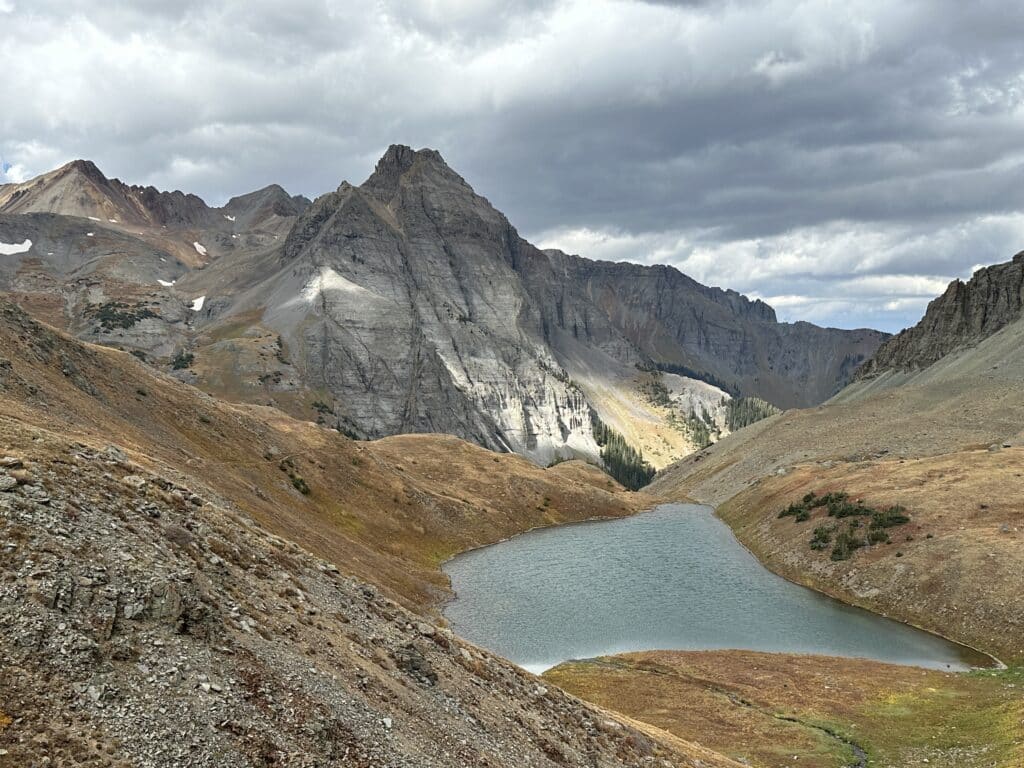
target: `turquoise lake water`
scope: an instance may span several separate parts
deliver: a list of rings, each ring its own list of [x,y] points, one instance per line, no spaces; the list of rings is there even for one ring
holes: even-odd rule
[[[661,649],[736,649],[862,657],[902,664],[959,670],[986,663],[987,658],[931,634],[839,602],[773,575],[739,544],[728,527],[704,506],[673,504],[626,519],[591,522],[537,530],[454,558],[444,567],[458,596],[443,611],[456,633],[536,673],[566,660],[630,651]]]

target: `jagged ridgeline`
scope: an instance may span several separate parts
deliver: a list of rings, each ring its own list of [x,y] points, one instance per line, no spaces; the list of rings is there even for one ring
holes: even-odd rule
[[[723,398],[722,404],[726,407],[726,423],[730,431],[735,431],[749,425],[780,412],[778,408],[765,400],[755,397],[741,397],[730,400]]]
[[[596,261],[534,246],[434,150],[393,145],[361,186],[347,183],[311,202],[272,185],[213,208],[194,195],[129,185],[107,177],[91,162],[75,161],[29,182],[0,187],[0,246],[11,253],[0,265],[0,292],[15,294],[31,313],[85,340],[122,349],[221,399],[274,406],[294,417],[337,428],[348,436],[371,439],[406,433],[448,433],[495,451],[520,453],[542,466],[567,454],[610,466],[631,486],[645,483],[651,472],[717,440],[727,427],[719,395],[668,376],[692,378],[734,397],[758,397],[786,408],[815,405],[832,396],[853,374],[846,361],[868,358],[886,337],[870,330],[845,331],[779,322],[770,306],[732,291],[702,285],[672,267]],[[592,434],[590,408],[600,411],[621,439]],[[647,402],[636,401],[636,369],[652,374]]]
[[[600,456],[607,472],[624,486],[632,490],[637,490],[650,483],[656,472],[653,466],[644,460],[642,453],[629,444],[623,436],[603,422],[593,410],[591,416],[592,427],[596,442],[601,447]]]

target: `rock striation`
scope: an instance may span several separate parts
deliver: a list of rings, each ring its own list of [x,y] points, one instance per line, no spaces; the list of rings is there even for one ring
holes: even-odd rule
[[[107,179],[92,163],[77,161],[29,182],[0,189],[0,243],[34,243],[0,266],[0,286],[38,316],[87,340],[127,349],[225,398],[272,405],[363,438],[422,432],[447,432],[495,450],[520,452],[542,465],[568,456],[599,460],[595,415],[660,467],[702,444],[684,422],[734,396],[756,396],[782,407],[814,405],[833,395],[886,336],[873,331],[844,331],[778,322],[770,306],[730,291],[704,286],[670,267],[602,263],[534,247],[433,150],[393,145],[359,187],[347,183],[311,203],[274,185],[233,199],[219,210],[180,192],[166,193]],[[655,401],[643,393],[652,387],[675,394]]]
[[[311,389],[331,392],[356,432],[374,437],[398,432],[447,431],[492,448],[517,451],[543,463],[565,453],[596,457],[598,450],[591,433],[590,409],[595,408],[621,429],[623,419],[596,398],[594,392],[628,389],[638,370],[659,370],[704,379],[736,394],[756,394],[785,406],[813,404],[833,394],[885,336],[872,331],[850,332],[778,323],[770,307],[732,292],[702,286],[672,268],[600,263],[534,248],[507,220],[445,163],[439,152],[395,145],[387,151],[368,180],[358,188],[347,183],[317,200],[298,220],[280,252],[279,270],[233,310],[238,314],[260,307],[264,323],[282,336],[301,377]]]
[[[627,263],[596,262],[556,251],[547,252],[554,266],[635,348],[638,354],[662,370],[700,378],[734,394],[760,397],[782,408],[811,406],[826,400],[849,381],[857,367],[872,354],[888,335],[867,329],[849,331],[815,326],[807,322],[779,323],[771,306],[733,291],[704,286],[670,266],[645,266]]]

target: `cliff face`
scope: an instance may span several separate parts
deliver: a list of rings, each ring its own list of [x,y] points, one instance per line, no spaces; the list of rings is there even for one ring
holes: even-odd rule
[[[930,303],[924,317],[917,325],[898,334],[880,347],[874,357],[858,373],[858,379],[870,378],[887,371],[912,371],[924,369],[949,354],[975,345],[1021,317],[1024,306],[1024,252],[1016,255],[1011,261],[978,270],[967,283],[958,280],[951,283],[944,294]]]
[[[871,355],[887,334],[865,329],[851,331],[823,328],[807,323],[778,323],[773,309],[762,301],[752,301],[734,291],[705,287],[671,267],[597,262],[550,251],[548,255],[566,280],[573,284],[641,354],[663,370],[695,375],[735,394],[761,397],[780,407],[804,407],[822,402],[848,382],[857,366]]]
[[[367,181],[358,188],[347,184],[318,200],[298,221],[281,251],[281,269],[253,301],[266,309],[262,320],[282,335],[303,380],[313,389],[329,391],[358,431],[371,436],[420,431],[451,432],[492,448],[516,450],[544,463],[567,450],[595,458],[599,450],[591,434],[589,411],[592,404],[620,430],[630,431],[630,408],[623,404],[639,368],[702,378],[735,394],[758,395],[786,407],[821,402],[846,382],[854,366],[873,352],[884,336],[872,331],[849,332],[778,323],[771,307],[729,291],[705,287],[671,268],[599,263],[535,248],[433,151],[392,146]]]

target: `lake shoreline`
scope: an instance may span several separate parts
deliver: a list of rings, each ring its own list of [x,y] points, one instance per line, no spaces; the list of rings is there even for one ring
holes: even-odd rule
[[[808,647],[808,641],[801,637],[798,645],[783,648],[769,647],[758,641],[749,646],[740,643],[735,649],[808,656],[823,655],[873,659],[883,663],[893,663],[938,669],[942,663],[959,671],[968,671],[972,669],[996,669],[1005,667],[998,658],[979,649],[956,641],[937,632],[881,614],[863,606],[856,605],[808,584],[803,584],[773,570],[743,541],[713,507],[686,502],[663,504],[627,517],[615,517],[599,516],[569,523],[535,527],[494,543],[461,552],[445,560],[440,567],[447,576],[453,594],[441,607],[443,616],[458,633],[472,642],[492,648],[499,655],[516,656],[496,646],[493,638],[490,644],[481,641],[473,629],[468,629],[463,619],[451,610],[452,606],[460,604],[462,587],[450,570],[451,564],[472,555],[520,540],[527,535],[546,531],[579,528],[584,524],[605,523],[621,525],[684,505],[714,521],[727,535],[728,541],[737,546],[749,563],[733,564],[744,577],[752,578],[775,599],[783,600],[784,588],[763,581],[763,575],[770,574],[780,582],[827,602],[828,610],[842,614],[843,610],[857,612],[846,616],[839,615],[839,620],[852,622],[861,633],[869,615],[876,621],[889,623],[890,628],[881,633],[889,639],[884,642],[895,642],[905,649],[894,657],[890,651],[878,656],[874,652],[861,650],[855,654],[842,645],[848,640],[837,641],[828,635],[829,630],[822,630],[819,620],[810,624],[816,631],[823,632],[829,643],[828,647],[821,649]],[[719,533],[713,533],[717,545],[726,545],[718,554],[713,548],[700,552],[688,552],[689,564],[701,571],[724,567],[715,564],[717,559],[728,556],[728,545],[723,542]],[[609,639],[610,645],[601,651],[600,656],[614,653],[665,650],[671,647],[664,644],[617,646]],[[944,651],[946,661],[926,661],[913,655],[925,648],[933,648],[927,654],[934,654],[937,647],[933,641],[941,641],[942,646],[955,651],[955,657],[951,657]],[[545,661],[526,660],[522,664],[531,671],[550,668],[564,662],[568,658],[552,657]],[[675,646],[680,651],[714,650],[719,651],[729,650],[731,646],[712,643],[681,647]],[[891,624],[918,634],[922,638],[930,638],[927,642],[910,640],[891,629]],[[598,626],[593,629],[596,636],[604,637],[606,628]],[[821,605],[816,608],[803,605],[800,610],[821,612]],[[690,525],[700,528],[704,523],[691,521]],[[797,602],[808,604],[807,598],[797,598]],[[633,574],[627,570],[624,574],[627,581]],[[706,618],[702,613],[697,623],[702,623]],[[729,631],[735,634],[735,626],[728,626]],[[740,622],[729,620],[725,624],[732,625]],[[764,625],[772,627],[772,620],[767,620]],[[914,648],[913,654],[908,655],[907,648]],[[516,633],[529,630],[518,627]],[[758,572],[751,576],[751,566]],[[728,642],[729,632],[726,632],[724,642]]]
[[[857,603],[847,599],[843,593],[830,591],[823,585],[813,582],[802,582],[772,568],[769,561],[763,558],[742,539],[729,522],[720,515],[717,507],[711,507],[716,518],[722,521],[732,531],[736,541],[769,571],[791,583],[811,590],[844,604],[854,607],[896,622],[942,639],[954,645],[960,646],[988,659],[992,662],[991,666],[981,667],[972,667],[972,669],[981,669],[1004,670],[1009,669],[1008,665],[991,653],[968,643],[953,638],[933,629],[919,625],[911,621],[876,610],[869,603]]]

